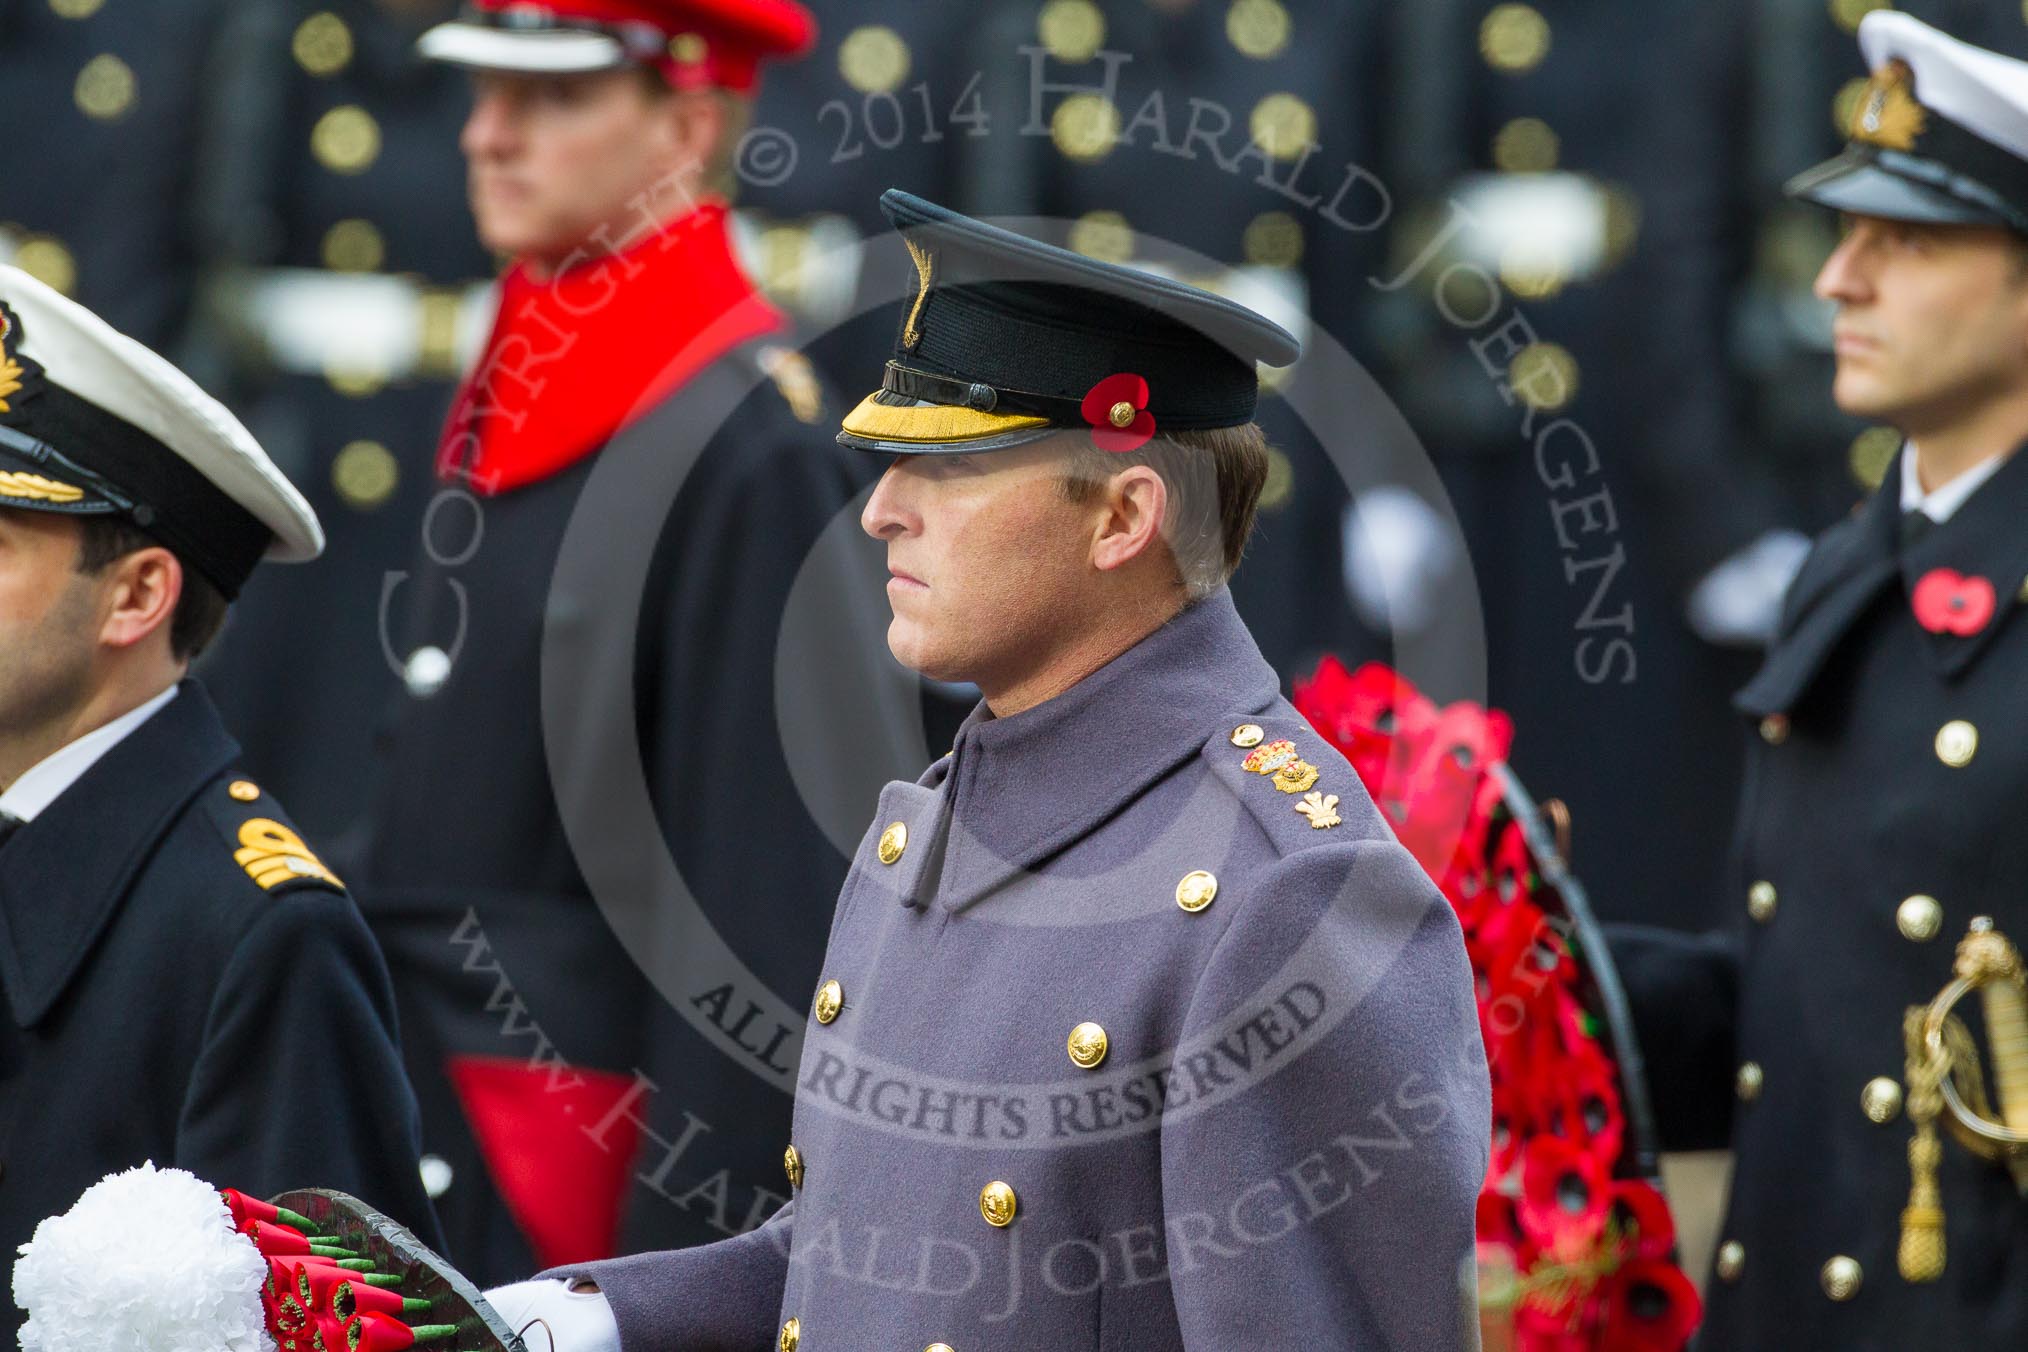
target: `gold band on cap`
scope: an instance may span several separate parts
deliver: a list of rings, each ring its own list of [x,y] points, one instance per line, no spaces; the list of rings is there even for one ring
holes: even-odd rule
[[[866,397],[846,416],[841,426],[844,433],[869,440],[937,444],[979,440],[1010,431],[1048,426],[1048,419],[1035,415],[992,413],[957,405],[927,404],[915,406],[899,406],[880,402],[877,394]]]

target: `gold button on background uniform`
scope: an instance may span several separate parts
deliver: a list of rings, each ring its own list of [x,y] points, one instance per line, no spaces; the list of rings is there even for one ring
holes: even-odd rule
[[[1745,1257],[1744,1246],[1737,1240],[1727,1240],[1717,1250],[1715,1266],[1716,1275],[1723,1281],[1730,1283],[1735,1281],[1742,1274]]]
[[[1877,1124],[1885,1124],[1893,1119],[1901,1109],[1903,1098],[1901,1086],[1893,1079],[1886,1077],[1876,1077],[1865,1084],[1861,1096],[1861,1106],[1866,1118]]]
[[[906,847],[908,833],[906,823],[902,821],[891,822],[883,831],[877,844],[877,856],[884,865],[892,865],[902,857]]]
[[[260,795],[260,791],[256,785],[250,781],[244,780],[236,780],[229,786],[228,793],[235,801],[248,802],[255,801]]]
[[[94,57],[81,69],[74,84],[74,101],[79,109],[94,120],[113,121],[130,111],[136,96],[136,81],[132,69],[116,55],[105,53]]]
[[[350,29],[338,15],[324,11],[310,15],[299,24],[292,37],[291,49],[294,57],[303,70],[314,77],[325,78],[340,72],[353,59],[354,43]]]
[[[1752,1102],[1759,1097],[1764,1081],[1764,1074],[1762,1068],[1757,1062],[1747,1061],[1740,1066],[1736,1075],[1735,1087],[1738,1098],[1744,1102]]]
[[[1215,897],[1218,885],[1215,876],[1208,871],[1198,870],[1185,875],[1177,886],[1175,895],[1178,906],[1190,913],[1200,912],[1210,905]]]
[[[381,146],[381,133],[376,120],[364,109],[355,105],[341,105],[326,112],[312,127],[311,147],[316,159],[326,168],[341,175],[363,173],[378,158]]]
[[[1858,1291],[1863,1279],[1863,1272],[1858,1262],[1849,1256],[1839,1255],[1831,1258],[1823,1266],[1820,1272],[1820,1281],[1825,1294],[1832,1300],[1841,1302],[1849,1299]]]
[[[1948,766],[1960,768],[1968,764],[1975,756],[1979,738],[1977,729],[1972,723],[1962,720],[1954,720],[1943,725],[1935,737],[1935,750],[1939,759]]]
[[[369,221],[358,218],[347,218],[334,223],[323,238],[320,253],[324,265],[331,270],[346,272],[373,272],[379,270],[386,258],[386,244],[381,232]]]
[[[77,268],[74,255],[62,242],[52,235],[30,236],[19,245],[12,261],[15,266],[67,297],[74,294],[77,278]]]
[[[1790,721],[1787,716],[1780,714],[1772,714],[1763,718],[1759,725],[1759,733],[1765,743],[1776,746],[1782,745],[1788,739],[1790,728]]]
[[[911,52],[906,42],[894,29],[881,25],[866,25],[852,31],[840,44],[838,58],[840,72],[854,89],[867,94],[891,92],[903,82],[911,67]]]
[[[820,1024],[828,1025],[835,1019],[842,1008],[842,988],[838,980],[832,979],[824,982],[819,988],[816,996],[814,1008],[815,1017]]]
[[[800,1320],[792,1316],[783,1323],[778,1340],[779,1352],[796,1352],[800,1342]]]
[[[989,1224],[999,1229],[1010,1225],[1015,1217],[1018,1203],[1014,1190],[1004,1181],[994,1180],[981,1189],[978,1203],[981,1215]]]
[[[1771,920],[1776,910],[1778,902],[1778,892],[1772,883],[1762,880],[1754,883],[1749,890],[1748,901],[1749,914],[1756,921],[1764,924]]]
[[[784,1165],[786,1175],[792,1189],[800,1189],[804,1176],[804,1166],[800,1153],[794,1145],[790,1144],[784,1151]]]
[[[1920,894],[1910,896],[1901,902],[1896,913],[1897,928],[1904,937],[1915,942],[1928,942],[1940,932],[1942,920],[1940,904],[1932,897]]]
[[[1249,723],[1240,725],[1232,732],[1230,739],[1234,746],[1242,748],[1251,748],[1260,744],[1264,737],[1264,730],[1258,725]]]
[[[356,510],[369,511],[385,503],[393,493],[399,481],[399,465],[392,453],[380,443],[369,440],[356,440],[344,446],[333,460],[331,474],[334,489],[345,503]]]
[[[950,1345],[943,1343],[933,1343],[926,1348],[924,1352],[954,1352]]]
[[[1067,1041],[1068,1055],[1075,1065],[1084,1069],[1094,1069],[1103,1062],[1109,1049],[1109,1038],[1102,1026],[1094,1022],[1080,1022],[1072,1029]]]

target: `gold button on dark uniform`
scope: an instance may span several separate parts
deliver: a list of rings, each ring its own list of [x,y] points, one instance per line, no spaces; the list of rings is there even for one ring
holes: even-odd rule
[[[950,1345],[939,1342],[931,1344],[923,1352],[954,1352]]]
[[[820,1024],[828,1025],[837,1017],[842,1007],[842,987],[836,979],[827,980],[820,986],[815,999],[814,1010],[815,1017]]]
[[[1928,942],[1940,932],[1942,920],[1941,906],[1934,898],[1923,894],[1915,894],[1904,899],[1896,909],[1896,926],[1904,937],[1914,942]]]
[[[228,793],[234,800],[242,802],[253,802],[260,796],[260,790],[253,782],[245,780],[236,780],[229,786]]]
[[[1105,1059],[1109,1046],[1108,1036],[1101,1025],[1088,1021],[1079,1023],[1072,1029],[1067,1042],[1068,1055],[1075,1065],[1086,1070],[1095,1068]]]
[[[1723,1281],[1730,1283],[1736,1281],[1743,1271],[1745,1252],[1743,1245],[1735,1240],[1728,1240],[1721,1245],[1717,1252],[1715,1266],[1716,1275]]]
[[[1258,724],[1246,723],[1235,728],[1229,738],[1234,747],[1251,748],[1260,744],[1264,738],[1264,731]]]
[[[1737,1095],[1742,1102],[1752,1102],[1758,1098],[1762,1089],[1764,1078],[1762,1067],[1756,1062],[1747,1061],[1740,1066],[1737,1072],[1735,1086]]]
[[[991,1181],[981,1189],[978,1205],[982,1216],[988,1224],[998,1228],[1003,1228],[1011,1224],[1016,1215],[1017,1199],[1014,1190],[1004,1181]]]
[[[1748,901],[1749,914],[1757,922],[1764,924],[1771,920],[1776,911],[1778,900],[1777,890],[1772,883],[1763,880],[1755,882],[1749,890]]]
[[[908,834],[906,822],[896,821],[886,827],[879,838],[877,849],[878,859],[885,865],[892,865],[902,857],[906,847]]]
[[[1215,897],[1218,885],[1215,876],[1208,871],[1198,870],[1185,875],[1177,886],[1175,895],[1178,906],[1190,913],[1200,912],[1210,905]]]
[[[1892,1120],[1900,1111],[1903,1100],[1903,1091],[1896,1081],[1887,1077],[1877,1077],[1868,1081],[1862,1090],[1861,1101],[1862,1110],[1867,1118],[1877,1124],[1884,1124]]]
[[[804,1166],[799,1150],[791,1143],[784,1151],[784,1165],[786,1175],[792,1189],[800,1189],[804,1178]]]
[[[1789,719],[1785,715],[1773,714],[1762,719],[1759,725],[1759,732],[1764,741],[1771,745],[1779,746],[1787,740],[1790,729]]]
[[[1935,753],[1946,766],[1961,768],[1969,763],[1975,756],[1979,739],[1978,731],[1972,723],[1962,720],[1954,720],[1945,724],[1938,732],[1935,739]]]
[[[1863,1279],[1863,1272],[1858,1262],[1849,1256],[1839,1255],[1831,1258],[1823,1266],[1820,1272],[1820,1281],[1825,1294],[1833,1301],[1842,1302],[1850,1299],[1858,1291]]]
[[[782,1326],[778,1340],[778,1352],[796,1352],[800,1342],[800,1320],[791,1316]]]

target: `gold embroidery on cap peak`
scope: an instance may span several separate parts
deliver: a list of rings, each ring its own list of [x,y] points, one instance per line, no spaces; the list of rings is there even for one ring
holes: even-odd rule
[[[84,491],[78,487],[24,472],[0,471],[0,496],[59,504],[66,504],[80,501],[84,496]],[[5,410],[6,404],[0,401],[0,410]]]
[[[1912,74],[1907,64],[1897,60],[1889,63],[1873,74],[1855,110],[1849,134],[1856,140],[1894,150],[1909,151],[1926,129],[1928,113],[1914,96]]]

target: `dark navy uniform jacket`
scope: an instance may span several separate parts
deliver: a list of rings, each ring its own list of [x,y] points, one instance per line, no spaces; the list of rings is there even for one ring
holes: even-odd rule
[[[239,752],[199,684],[187,681],[177,693],[0,848],[0,1245],[10,1255],[43,1218],[66,1211],[100,1177],[152,1160],[261,1197],[304,1186],[334,1187],[360,1197],[436,1244],[435,1223],[418,1175],[417,1110],[400,1060],[388,971],[356,907],[299,838],[280,806],[239,775]]]
[[[2028,458],[2017,453],[1947,519],[1903,544],[1898,462],[1865,507],[1821,537],[1788,596],[1780,632],[1763,669],[1735,701],[1756,728],[1741,811],[1732,926],[1701,941],[1651,931],[1619,934],[1614,942],[1656,1083],[1664,1136],[1675,1146],[1733,1145],[1737,1161],[1702,1340],[1707,1349],[2013,1347],[2028,1341],[2028,1207],[2001,1168],[1972,1157],[1944,1133],[1940,1183],[1946,1217],[1947,1267],[1937,1283],[1909,1284],[1896,1269],[1900,1214],[1910,1195],[1903,1011],[1929,1002],[1950,981],[1955,944],[1982,913],[2017,942],[2028,936],[2028,840],[2017,819],[2028,792],[2028,752],[2019,735],[2028,711]],[[1970,634],[1932,633],[1917,621],[1911,597],[1918,582],[1943,568],[1993,587],[1992,617]]]
[[[702,1248],[637,1256],[560,1272],[593,1276],[608,1296],[628,1352],[748,1348],[1117,1349],[1331,1347],[1433,1351],[1477,1346],[1472,1212],[1488,1159],[1489,1091],[1466,959],[1454,913],[1387,828],[1351,770],[1277,693],[1277,681],[1221,590],[1058,698],[1002,720],[976,710],[950,753],[916,782],[887,785],[840,897],[800,1062],[788,1177],[795,1200],[758,1232]]]

